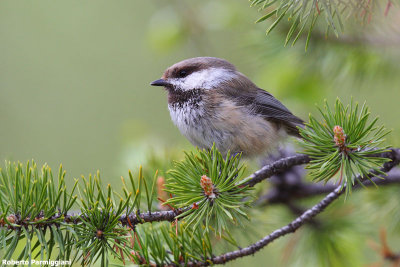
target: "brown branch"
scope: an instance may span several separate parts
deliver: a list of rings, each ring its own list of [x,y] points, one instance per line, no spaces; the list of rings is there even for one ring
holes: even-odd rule
[[[295,189],[288,189],[287,192],[283,189],[273,188],[266,194],[259,197],[255,204],[263,206],[265,205],[272,204],[286,203],[295,200],[317,196],[321,195],[326,194],[333,191],[337,186],[333,184],[328,184],[324,185],[322,184],[306,183],[302,182],[295,185]],[[379,178],[373,179],[374,183],[377,185],[381,185],[383,186],[395,184],[400,184],[400,169],[393,169],[392,171],[388,172],[384,179]],[[368,180],[363,183],[363,184],[368,187],[375,185]],[[360,188],[358,186],[354,188]]]
[[[276,230],[250,246],[207,259],[185,263],[188,266],[208,266],[212,264],[223,264],[238,258],[254,254],[275,240],[290,233],[293,233],[303,225],[311,220],[321,212],[334,201],[340,197],[346,190],[338,186],[318,203],[309,209],[305,211],[297,218],[287,225]],[[251,175],[244,184],[251,187],[260,182],[272,176],[280,173],[294,166],[306,163],[310,161],[309,156],[299,154],[294,156],[281,159],[271,164],[265,166]],[[174,221],[179,214],[191,208],[191,207],[181,209],[177,209],[169,211],[162,211],[139,213],[135,213],[121,216],[119,220],[124,225],[129,225],[132,229],[137,224],[148,222],[163,221]],[[393,149],[388,152],[383,153],[377,156],[389,158],[391,161],[385,163],[381,171],[387,173],[395,166],[400,163],[400,149]],[[393,175],[391,174],[385,180],[378,176],[373,178],[379,173],[375,172],[371,172],[372,181],[378,184],[390,184],[400,182],[399,171],[395,171]],[[66,223],[76,223],[83,215],[66,215],[64,221]],[[357,177],[364,185],[368,186],[374,184],[364,177]],[[319,187],[313,187],[314,192],[321,193],[322,189]],[[175,266],[175,264],[169,264],[169,266]],[[44,220],[41,225],[46,223]],[[353,187],[359,187],[358,184]],[[54,224],[54,221],[49,223]],[[314,193],[307,193],[311,195]],[[57,223],[61,223],[59,220]]]
[[[276,161],[263,167],[249,176],[244,184],[246,186],[252,187],[258,183],[259,183],[294,166],[308,163],[310,160],[309,156],[302,154],[298,154],[293,156],[287,157]],[[120,221],[123,225],[127,225],[132,228],[137,224],[152,222],[167,221],[174,221],[176,217],[185,211],[193,207],[188,207],[167,211],[155,211],[153,212],[149,211],[142,213],[132,213],[128,215],[121,215]],[[376,156],[388,158],[392,159],[391,163],[400,158],[400,149],[394,149]],[[78,213],[73,214],[68,214],[64,216],[63,223],[78,223],[83,215]],[[59,214],[47,220],[42,221],[39,226],[53,225],[54,224],[59,225],[60,220],[54,221],[57,219],[61,218],[63,214]],[[16,220],[15,224],[23,226],[24,222]],[[6,223],[0,221],[0,226],[4,226]]]
[[[289,169],[294,166],[308,163],[311,159],[308,155],[300,154],[296,154],[296,155],[284,158],[276,161],[270,164],[266,165],[259,170],[255,172],[247,178],[246,177],[247,181],[242,185],[252,187],[256,184],[272,176],[283,172]],[[395,148],[386,152],[378,154],[372,156],[376,157],[390,158],[393,162],[400,158],[400,149]]]
[[[167,221],[171,222],[175,220],[178,215],[191,208],[180,208],[182,209],[177,209],[166,211],[158,211],[152,212],[150,211],[142,213],[137,213],[139,214],[132,213],[128,215],[122,215],[119,220],[123,225],[131,225],[136,226],[134,225],[150,222],[154,222]]]
[[[245,186],[253,187],[256,184],[274,175],[282,172],[296,165],[300,165],[308,163],[310,160],[309,156],[302,154],[298,154],[293,156],[287,157],[276,161],[263,167],[259,170],[255,172],[247,178],[249,180],[244,183]]]
[[[245,248],[223,254],[201,262],[191,262],[187,264],[190,266],[208,266],[211,264],[223,264],[241,257],[252,255],[266,246],[275,240],[290,233],[294,232],[321,212],[329,205],[338,198],[346,191],[344,187],[338,186],[317,204],[311,208],[307,210],[301,215],[287,225],[274,231],[255,243]],[[394,149],[389,152],[383,153],[385,157],[392,159],[392,161],[385,163],[381,170],[384,172],[389,172],[394,167],[400,163],[400,149]],[[366,177],[359,176],[358,179],[366,184],[371,183]],[[380,176],[372,178],[374,182],[380,180],[384,183]],[[379,174],[373,171],[371,176]]]
[[[273,241],[287,234],[295,232],[299,228],[304,224],[321,212],[330,204],[340,196],[344,192],[338,187],[317,204],[303,213],[303,214],[287,225],[274,231],[262,239],[251,245],[245,248],[223,254],[219,256],[215,257],[211,259],[212,263],[217,264],[222,264],[235,259],[246,256],[251,255],[255,253],[263,248]],[[208,265],[206,261],[203,266]]]

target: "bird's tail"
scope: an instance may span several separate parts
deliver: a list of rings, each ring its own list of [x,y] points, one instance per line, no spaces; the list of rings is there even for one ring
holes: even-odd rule
[[[296,120],[285,123],[284,127],[285,127],[286,132],[290,135],[298,138],[302,138],[302,137],[299,132],[299,127],[302,128],[304,128],[304,121],[297,117],[296,116]]]

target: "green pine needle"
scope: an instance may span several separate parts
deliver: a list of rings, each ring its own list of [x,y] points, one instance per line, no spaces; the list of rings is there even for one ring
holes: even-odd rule
[[[156,224],[146,224],[138,225],[135,231],[131,231],[131,241],[133,245],[132,255],[133,263],[140,265],[148,266],[152,263],[158,266],[168,266],[174,264],[182,266],[189,261],[202,261],[213,256],[213,245],[209,234],[204,232],[201,226],[187,231],[187,225],[182,221],[177,224],[171,224],[167,222],[163,222]]]
[[[303,138],[300,144],[304,149],[303,153],[309,155],[312,159],[307,168],[311,170],[311,176],[313,176],[314,180],[327,182],[335,176],[342,188],[345,184],[353,185],[356,181],[360,183],[357,177],[360,175],[368,178],[372,171],[384,174],[378,169],[386,162],[390,159],[375,156],[378,154],[387,151],[388,146],[382,146],[385,137],[389,132],[382,126],[376,127],[377,118],[371,121],[369,119],[370,114],[368,107],[364,104],[360,109],[358,104],[351,104],[345,107],[338,98],[332,111],[326,102],[323,110],[319,109],[324,120],[319,121],[310,114],[309,121],[304,128],[299,128],[300,133]],[[351,192],[352,185],[346,187],[347,195]]]
[[[228,226],[228,221],[237,224],[241,224],[241,219],[247,219],[247,215],[244,209],[248,204],[250,200],[244,202],[243,199],[249,199],[249,188],[240,186],[242,182],[241,178],[244,170],[244,166],[239,164],[240,156],[237,155],[232,157],[228,154],[225,160],[214,145],[210,151],[198,150],[197,153],[187,153],[184,160],[175,164],[175,168],[169,172],[171,178],[167,179],[166,190],[175,196],[166,202],[178,208],[187,207],[193,207],[181,214],[188,226],[195,228],[200,224],[205,225],[204,230],[208,232],[210,225],[214,228],[220,236]]]
[[[321,23],[321,25],[325,24],[327,33],[331,29],[337,38],[344,31],[343,18],[360,17],[365,22],[375,9],[382,8],[376,5],[370,5],[368,0],[360,0],[356,6],[347,1],[331,0],[314,0],[310,1],[306,0],[250,0],[250,7],[257,7],[259,11],[265,11],[268,13],[257,19],[256,24],[267,20],[271,20],[271,25],[266,32],[268,33],[283,21],[287,21],[289,27],[285,42],[285,47],[291,40],[293,46],[307,27],[308,31],[305,35],[306,43],[306,51],[317,18],[321,16],[326,18]],[[369,11],[359,12],[361,7],[368,7]],[[283,20],[283,17],[288,18]]]

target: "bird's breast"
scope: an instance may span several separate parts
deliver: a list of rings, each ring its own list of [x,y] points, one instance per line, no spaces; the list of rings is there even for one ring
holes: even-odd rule
[[[267,120],[263,117],[253,113],[251,107],[246,105],[240,105],[234,101],[222,98],[217,106],[215,104],[213,126],[225,135],[223,146],[221,146],[223,150],[229,150],[234,153],[242,153],[246,156],[258,156],[266,153],[273,149],[284,134],[279,131],[276,124]]]
[[[209,148],[217,137],[213,136],[213,132],[209,116],[206,111],[204,107],[204,103],[200,102],[193,103],[189,101],[189,102],[169,104],[168,107],[170,112],[171,118],[173,122],[184,136],[194,145],[200,148]]]
[[[239,106],[233,102],[225,99],[220,99],[220,101],[210,106],[210,102],[206,102],[202,101],[195,104],[188,102],[178,105],[169,104],[169,108],[172,120],[181,132],[192,144],[201,148],[211,148],[214,142],[221,153],[226,154],[229,150],[233,153],[243,152],[246,156],[260,155],[274,147],[279,139],[280,133],[274,124],[261,117],[251,114],[249,108],[244,106]]]

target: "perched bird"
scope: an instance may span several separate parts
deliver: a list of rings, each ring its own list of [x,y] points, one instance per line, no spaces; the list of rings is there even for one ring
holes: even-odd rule
[[[172,120],[186,138],[194,145],[200,148],[210,149],[214,142],[219,151],[226,156],[229,149],[231,154],[240,153],[247,157],[261,156],[266,154],[276,147],[280,140],[288,134],[299,137],[297,126],[303,125],[303,121],[294,115],[279,101],[266,91],[257,87],[254,83],[236,69],[234,65],[223,59],[211,57],[197,57],[184,60],[173,65],[166,70],[161,78],[152,82],[151,86],[163,86],[168,93],[168,106]]]

